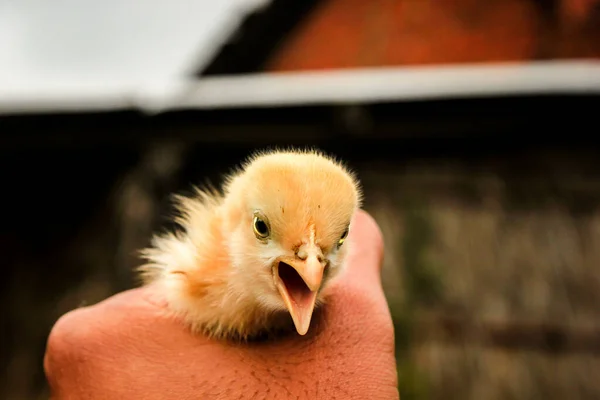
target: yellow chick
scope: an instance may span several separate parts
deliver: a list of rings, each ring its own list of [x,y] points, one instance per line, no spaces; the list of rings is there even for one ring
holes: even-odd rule
[[[142,254],[148,263],[139,269],[146,284],[153,283],[161,286],[171,310],[182,318],[194,331],[218,338],[246,340],[287,329],[296,329],[299,335],[307,334],[315,307],[324,302],[330,282],[343,271],[349,243],[345,243],[353,215],[361,205],[362,195],[357,178],[339,162],[317,151],[309,150],[295,150],[257,153],[237,171],[226,178],[222,194],[214,190],[196,190],[193,197],[176,196],[177,222],[184,230],[180,234],[172,233],[154,237],[150,248],[143,250]]]

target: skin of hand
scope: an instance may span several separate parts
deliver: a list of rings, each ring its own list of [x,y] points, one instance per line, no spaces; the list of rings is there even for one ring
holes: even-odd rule
[[[178,320],[166,313],[165,301],[153,286],[134,289],[116,295],[95,305],[71,311],[59,319],[51,331],[47,345],[44,366],[53,400],[79,399],[162,399],[377,399],[388,400],[399,399],[394,351],[394,336],[392,320],[382,288],[380,275],[383,253],[382,235],[375,221],[363,210],[355,215],[355,227],[350,233],[354,238],[356,250],[348,262],[347,270],[337,283],[326,307],[321,311],[305,337],[295,334],[270,342],[243,344],[213,340],[190,333]]]

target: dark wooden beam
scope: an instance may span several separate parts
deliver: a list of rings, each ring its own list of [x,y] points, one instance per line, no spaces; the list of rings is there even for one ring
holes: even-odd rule
[[[227,75],[256,72],[262,70],[265,64],[286,40],[288,36],[295,28],[315,6],[320,0],[303,0],[299,1],[281,0],[272,0],[266,8],[257,11],[246,18],[237,31],[221,49],[209,65],[198,70],[195,76],[220,75]]]
[[[371,143],[375,146],[400,141],[407,144],[434,139],[440,143],[457,139],[486,142],[493,140],[499,145],[520,147],[535,138],[539,143],[562,142],[566,143],[581,139],[595,140],[591,135],[596,129],[598,120],[593,110],[600,99],[600,95],[578,96],[556,96],[448,100],[413,102],[391,102],[347,107],[330,105],[208,110],[187,110],[149,116],[132,111],[105,113],[0,116],[0,149],[55,146],[59,147],[135,146],[150,140],[166,138],[191,142],[265,145],[270,144],[318,143],[334,141],[344,141],[351,145]]]

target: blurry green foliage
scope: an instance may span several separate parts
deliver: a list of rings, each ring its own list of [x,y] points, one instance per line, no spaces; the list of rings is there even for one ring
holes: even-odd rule
[[[432,219],[425,202],[411,201],[405,200],[402,205],[404,220],[404,235],[398,244],[402,251],[404,268],[403,272],[405,296],[403,304],[390,304],[394,321],[398,380],[401,400],[421,400],[430,398],[428,377],[415,364],[411,356],[414,321],[419,306],[430,306],[440,299],[442,294],[442,281],[439,267],[428,257],[428,250],[434,239],[434,229]]]
[[[405,289],[407,302],[406,306],[431,305],[440,299],[441,293],[440,269],[429,259],[427,250],[434,240],[434,230],[432,220],[427,208],[422,203],[418,205],[406,204],[404,213],[405,233],[402,243],[402,252],[404,260],[404,272],[406,285]]]

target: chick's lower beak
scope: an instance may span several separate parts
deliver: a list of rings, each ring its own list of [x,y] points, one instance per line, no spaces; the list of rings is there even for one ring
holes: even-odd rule
[[[276,286],[294,322],[297,332],[301,335],[305,335],[309,328],[316,301],[317,293],[321,285],[326,262],[323,263],[321,254],[313,249],[309,249],[305,253],[295,257],[284,257],[278,260],[274,266],[274,276]]]

